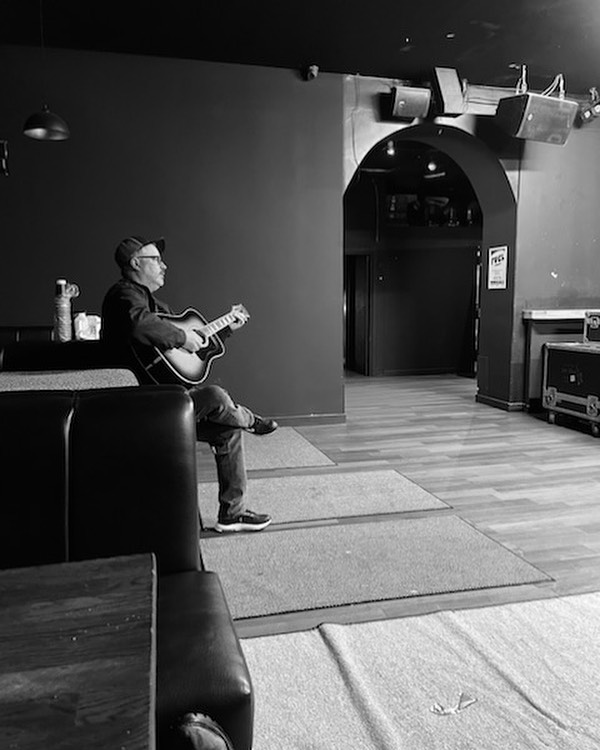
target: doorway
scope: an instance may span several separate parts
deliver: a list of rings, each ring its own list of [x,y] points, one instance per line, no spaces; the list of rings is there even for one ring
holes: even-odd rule
[[[345,369],[367,375],[406,375],[451,373],[472,377],[476,376],[480,309],[482,212],[473,187],[462,169],[445,152],[420,142],[390,137],[375,146],[363,161],[347,188],[344,198],[345,257],[344,261]]]

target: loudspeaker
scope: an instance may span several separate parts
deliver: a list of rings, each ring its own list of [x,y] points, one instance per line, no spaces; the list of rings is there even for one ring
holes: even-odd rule
[[[418,117],[425,117],[429,110],[431,98],[431,93],[430,89],[425,89],[409,87],[394,87],[392,90],[392,101],[391,116],[395,118],[403,118],[412,119]]]
[[[438,115],[457,116],[463,114],[465,110],[464,96],[461,82],[457,70],[452,68],[440,67],[434,67],[434,78],[433,82],[436,96],[436,111]]]
[[[579,106],[577,102],[539,94],[526,93],[514,96],[506,97],[499,100],[494,120],[500,127],[513,137],[559,145],[564,144],[573,125]]]

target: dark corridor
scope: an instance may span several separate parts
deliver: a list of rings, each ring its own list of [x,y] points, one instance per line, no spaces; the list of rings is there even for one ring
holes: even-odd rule
[[[424,144],[407,141],[397,143],[390,139],[377,145],[364,160],[347,189],[344,201],[344,257],[345,369],[366,375],[407,375],[454,373],[470,377],[476,376],[482,220],[481,210],[470,182],[462,170],[447,155]]]

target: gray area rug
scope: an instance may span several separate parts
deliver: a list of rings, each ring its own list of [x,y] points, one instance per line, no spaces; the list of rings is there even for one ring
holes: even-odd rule
[[[337,524],[307,528],[266,530],[260,533],[217,536],[202,539],[201,550],[206,567],[219,573],[234,617],[241,618],[424,595],[552,580],[548,576],[455,516],[446,515],[432,518],[405,518],[370,522]]]
[[[274,524],[299,521],[441,509],[448,509],[448,505],[436,498],[421,487],[394,470],[376,471],[259,478],[250,479],[248,483],[248,506],[272,515]],[[198,488],[199,509],[205,528],[214,526],[217,520],[217,483],[201,483]]]
[[[324,625],[312,631],[242,640],[242,644],[254,682],[256,701],[254,750],[359,749],[364,750],[597,750],[600,746],[600,703],[596,698],[600,667],[600,593],[353,625]]]
[[[250,435],[244,435],[244,442],[246,462],[246,469],[252,470],[303,467],[329,465],[336,465],[328,457],[314,446],[292,427],[281,427],[272,434],[258,437]]]

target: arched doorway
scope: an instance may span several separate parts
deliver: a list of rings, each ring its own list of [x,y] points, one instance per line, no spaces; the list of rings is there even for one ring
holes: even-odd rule
[[[479,313],[477,332],[478,357],[477,376],[478,399],[492,403],[508,391],[510,378],[510,354],[513,312],[512,297],[516,212],[515,198],[502,164],[482,140],[458,128],[432,123],[428,123],[406,128],[387,136],[372,147],[360,164],[346,191],[346,200],[355,187],[362,165],[376,164],[376,153],[382,154],[390,141],[393,148],[422,155],[429,152],[447,157],[447,167],[454,165],[472,192],[472,201],[462,201],[459,206],[440,206],[446,213],[444,220],[469,226],[466,212],[468,205],[482,217],[472,216],[471,246],[476,235],[476,245],[480,246],[482,259],[480,279],[477,285],[480,291],[476,303]],[[369,293],[368,307],[362,317],[366,329],[362,336],[371,345],[386,333],[376,313],[376,295],[382,294],[384,299],[394,295],[394,284],[377,288],[378,275],[374,248],[381,243],[381,224],[376,223],[369,253],[356,253],[357,236],[350,231],[345,217],[345,258],[363,256],[360,261],[352,260],[346,262],[346,313],[355,302],[356,290],[351,284],[362,284],[362,294]],[[504,288],[488,289],[488,256],[490,248],[507,247],[506,278]],[[378,193],[371,180],[363,182],[363,189],[370,189],[374,192],[375,211],[379,220],[383,212],[390,210],[390,195]],[[412,337],[443,335],[433,330],[423,329]],[[367,366],[373,372],[373,349],[369,348],[366,356]],[[346,350],[357,343],[349,339],[346,331]],[[436,278],[439,290],[449,280]],[[439,315],[444,316],[444,303],[441,299]],[[447,269],[438,268],[439,273],[447,274]],[[431,267],[432,280],[437,269]]]

